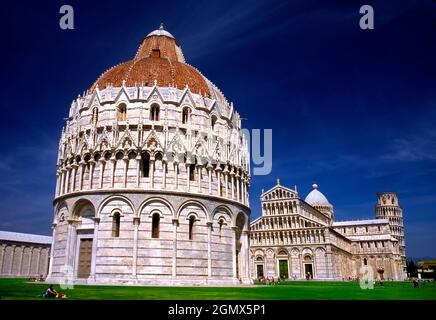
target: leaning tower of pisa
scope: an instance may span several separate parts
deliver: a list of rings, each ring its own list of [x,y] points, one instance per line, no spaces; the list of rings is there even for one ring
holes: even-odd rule
[[[376,218],[379,219],[385,219],[389,221],[392,236],[398,240],[399,247],[399,251],[402,258],[402,264],[405,269],[406,264],[404,231],[403,218],[402,208],[400,207],[397,194],[394,192],[380,192],[377,193]]]

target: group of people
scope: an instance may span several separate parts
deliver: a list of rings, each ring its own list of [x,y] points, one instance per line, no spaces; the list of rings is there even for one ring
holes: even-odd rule
[[[275,285],[280,284],[280,278],[275,279],[274,277],[260,277],[258,282],[265,283],[268,285]]]
[[[258,280],[259,282],[269,284],[280,284],[281,278],[279,277],[276,278],[268,276],[266,277],[262,276],[258,278]],[[307,273],[305,276],[306,280],[308,280],[313,279],[312,273],[308,272]],[[296,280],[299,278],[295,275],[292,275],[291,278],[292,280]],[[285,280],[285,278],[282,279]]]

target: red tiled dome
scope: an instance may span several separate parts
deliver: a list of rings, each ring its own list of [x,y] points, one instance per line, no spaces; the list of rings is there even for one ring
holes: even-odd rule
[[[134,58],[111,68],[100,76],[90,89],[92,93],[98,84],[99,89],[103,89],[109,85],[121,87],[124,80],[126,86],[133,86],[137,85],[152,86],[156,80],[158,86],[166,87],[172,86],[183,90],[187,85],[191,91],[206,96],[212,96],[206,79],[193,67],[185,63],[184,57],[180,47],[170,33],[161,28],[154,31],[144,38]]]

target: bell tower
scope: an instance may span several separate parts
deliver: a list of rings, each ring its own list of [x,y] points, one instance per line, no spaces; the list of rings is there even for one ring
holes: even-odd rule
[[[377,204],[375,210],[376,215],[376,219],[385,219],[389,221],[392,236],[398,240],[399,246],[399,251],[402,258],[402,262],[404,267],[406,266],[405,244],[404,233],[404,229],[402,208],[400,207],[397,194],[394,192],[378,192],[377,195]]]

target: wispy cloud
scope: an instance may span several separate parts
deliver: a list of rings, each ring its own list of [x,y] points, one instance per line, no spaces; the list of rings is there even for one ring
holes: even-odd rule
[[[409,136],[396,138],[389,144],[389,151],[381,157],[382,160],[391,161],[436,161],[436,131],[430,130],[426,130],[418,134],[414,134]]]

